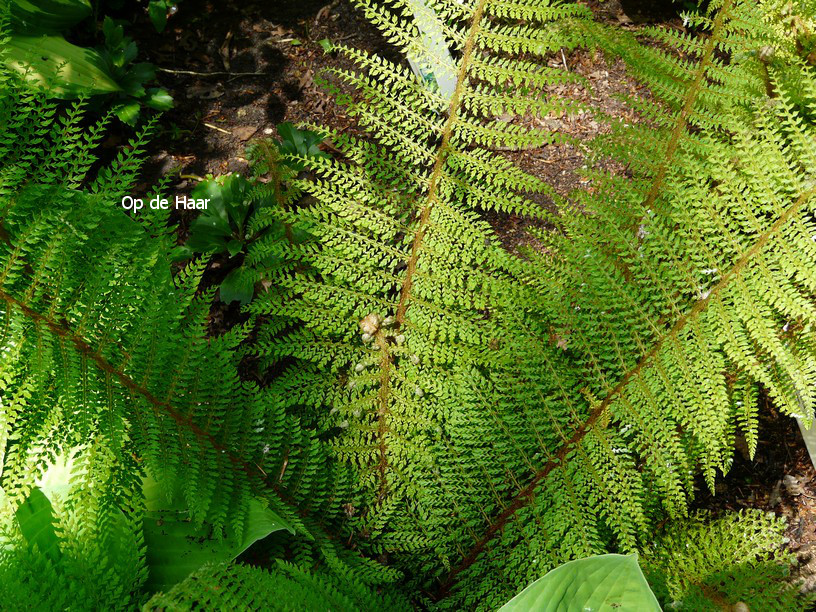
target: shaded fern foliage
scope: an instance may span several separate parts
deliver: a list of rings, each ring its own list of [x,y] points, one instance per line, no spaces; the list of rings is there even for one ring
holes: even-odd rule
[[[216,610],[221,609],[262,610],[334,610],[363,611],[380,609],[389,610],[400,610],[409,609],[403,600],[382,598],[351,578],[342,578],[321,572],[308,572],[284,562],[278,562],[271,572],[245,565],[205,566],[165,593],[158,594],[149,600],[143,610],[181,611],[195,608]]]
[[[349,470],[326,463],[326,455],[309,431],[299,428],[297,418],[275,410],[267,392],[238,378],[236,348],[250,330],[238,327],[216,338],[208,333],[208,314],[213,291],[197,291],[205,260],[194,261],[173,276],[169,264],[174,243],[159,212],[131,219],[118,203],[133,188],[144,136],[93,178],[85,176],[106,123],[82,127],[82,101],[64,110],[23,88],[12,76],[3,75],[0,117],[0,211],[2,217],[0,299],[3,320],[0,437],[4,545],[0,547],[3,599],[57,610],[79,600],[92,609],[128,608],[140,600],[145,579],[142,482],[146,473],[163,483],[180,482],[190,522],[207,526],[213,538],[241,539],[248,500],[258,497],[297,527],[292,560],[309,566],[318,558],[342,573],[350,556],[309,516],[317,510],[329,514],[334,489],[350,479]],[[76,469],[66,474],[74,486],[61,495],[65,508],[56,529],[61,555],[44,558],[13,518],[38,485],[36,477],[71,456]],[[388,580],[392,574],[361,559],[357,580]],[[53,589],[34,588],[41,580],[54,585]]]
[[[759,510],[748,510],[714,519],[702,512],[692,514],[688,520],[670,524],[654,543],[646,546],[641,560],[645,574],[664,607],[683,610],[718,610],[738,602],[751,602],[751,609],[774,610],[789,610],[801,608],[803,604],[802,598],[795,585],[789,581],[787,554],[779,551],[779,541],[784,531],[785,523],[770,514],[763,515]]]

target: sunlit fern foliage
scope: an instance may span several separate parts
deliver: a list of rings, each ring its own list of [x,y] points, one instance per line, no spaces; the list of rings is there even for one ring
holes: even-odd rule
[[[251,320],[220,337],[207,333],[210,292],[198,294],[201,260],[171,275],[171,235],[157,212],[130,219],[116,204],[133,186],[141,140],[95,179],[86,178],[103,125],[80,129],[81,102],[64,113],[5,79],[0,85],[0,302],[4,319],[0,373],[0,475],[10,513],[27,497],[37,473],[67,449],[76,452],[100,504],[74,502],[85,533],[104,535],[117,512],[131,517],[133,576],[111,585],[99,606],[142,602],[138,523],[142,474],[181,480],[193,519],[235,538],[249,497],[260,497],[297,527],[298,535],[274,551],[294,562],[268,575],[239,566],[205,568],[152,603],[183,608],[208,592],[216,603],[229,592],[249,606],[269,584],[295,589],[325,584],[325,594],[365,608],[378,593],[360,588],[375,584],[390,599],[394,583],[418,605],[455,609],[496,608],[555,565],[581,555],[643,549],[656,522],[684,516],[699,473],[711,486],[717,473],[728,469],[737,431],[755,448],[760,385],[784,412],[810,418],[814,399],[814,140],[813,3],[715,1],[693,21],[694,35],[654,29],[648,43],[594,21],[586,6],[537,0],[433,0],[454,59],[425,56],[407,1],[357,3],[390,42],[427,67],[450,61],[458,84],[448,100],[401,66],[344,46],[335,49],[358,68],[331,70],[325,80],[354,94],[347,112],[358,120],[357,136],[323,128],[336,153],[331,159],[302,159],[311,172],[291,189],[308,197],[277,199],[256,221],[308,233],[309,240],[261,240],[248,250],[259,295],[247,308]],[[512,165],[501,151],[548,145],[568,137],[527,127],[530,118],[588,110],[553,93],[553,86],[582,79],[545,61],[552,55],[583,45],[623,59],[651,96],[627,101],[643,120],[630,126],[605,117],[606,134],[586,144],[589,187],[566,197]],[[521,255],[504,250],[482,213],[488,209],[538,220],[537,245]],[[237,377],[241,357],[256,360],[269,383],[262,388]],[[21,534],[11,525],[3,540],[18,543],[2,560],[20,559]],[[30,584],[29,564],[10,564],[20,585]],[[531,200],[544,196],[558,207],[552,215]],[[736,604],[729,591],[702,595]],[[116,571],[101,550],[97,567]]]
[[[330,81],[354,88],[350,111],[367,137],[332,134],[337,158],[311,165],[317,178],[301,185],[317,202],[279,212],[283,218],[304,220],[316,227],[319,247],[289,250],[304,266],[270,277],[272,288],[249,309],[279,322],[259,338],[257,353],[284,372],[271,384],[277,401],[325,433],[338,459],[356,467],[367,503],[349,519],[355,545],[373,555],[385,554],[410,577],[409,587],[445,607],[494,607],[562,560],[610,549],[636,550],[657,516],[683,516],[699,472],[711,486],[718,471],[727,471],[738,430],[755,449],[758,382],[785,412],[810,417],[814,408],[813,205],[813,70],[786,21],[795,13],[808,28],[813,5],[714,1],[706,13],[692,19],[695,35],[656,29],[643,31],[651,43],[599,24],[578,4],[441,0],[428,3],[444,18],[458,82],[450,102],[424,87],[406,69],[353,49],[338,48],[358,69],[330,71]],[[628,101],[643,119],[634,127],[606,119],[610,132],[588,144],[590,188],[562,198],[495,152],[558,142],[563,136],[522,127],[530,121],[507,121],[507,115],[557,115],[577,107],[548,88],[577,77],[539,61],[562,48],[583,44],[624,59],[651,96]],[[492,208],[536,217],[544,214],[527,199],[536,192],[552,196],[560,210],[538,236],[541,247],[518,259],[501,249],[479,211]],[[407,2],[357,3],[392,43],[414,58],[424,54]]]

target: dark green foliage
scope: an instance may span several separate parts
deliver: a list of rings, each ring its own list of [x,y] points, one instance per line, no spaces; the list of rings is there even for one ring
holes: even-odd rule
[[[323,135],[313,131],[297,129],[293,124],[286,122],[278,125],[277,129],[280,139],[277,145],[281,158],[281,163],[289,166],[296,170],[302,170],[304,165],[302,160],[318,158],[328,158],[327,154],[319,149],[319,145],[324,139]]]
[[[248,218],[253,211],[253,203],[249,201],[250,182],[240,175],[232,174],[216,177],[209,177],[197,185],[190,195],[195,199],[208,199],[207,209],[195,219],[191,225],[187,246],[192,253],[217,253],[228,252],[232,257],[241,251],[252,237],[247,235],[245,226]]]
[[[193,221],[187,243],[177,250],[176,259],[185,259],[193,253],[217,254],[226,252],[232,259],[228,265],[234,266],[221,283],[219,298],[226,303],[237,301],[245,305],[254,296],[258,282],[262,290],[269,289],[268,282],[264,282],[273,271],[288,268],[290,263],[283,255],[287,244],[303,245],[312,239],[309,229],[310,222],[295,222],[287,218],[287,212],[301,196],[301,190],[293,181],[304,160],[326,157],[317,147],[320,137],[313,132],[299,130],[288,124],[280,124],[279,129],[283,140],[262,139],[252,143],[247,152],[255,176],[247,178],[234,174],[204,179],[192,192],[191,198],[209,200],[207,210]]]
[[[335,576],[321,571],[309,572],[285,562],[277,562],[270,572],[240,564],[208,566],[197,572],[168,592],[154,596],[142,610],[173,612],[187,610],[197,606],[205,610],[263,610],[276,611],[305,610],[336,610],[346,612],[361,612],[380,611],[397,612],[411,609],[405,600],[378,594],[351,576]]]
[[[11,37],[7,42],[3,60],[8,66],[22,74],[28,82],[43,88],[52,97],[67,99],[92,95],[113,94],[117,100],[111,104],[116,116],[131,126],[136,124],[143,106],[165,111],[173,107],[173,100],[166,90],[157,87],[145,88],[145,84],[155,79],[155,72],[151,63],[134,63],[138,52],[136,43],[124,34],[123,26],[106,17],[102,25],[103,44],[97,49],[79,47],[66,41],[61,34],[92,16],[93,11],[89,0],[11,0],[8,9],[10,17]]]
[[[31,34],[38,33],[57,33],[65,31],[91,16],[94,11],[90,0],[10,0],[8,7],[12,31]]]
[[[805,603],[795,584],[789,581],[790,554],[780,551],[785,522],[756,510],[751,510],[712,519],[704,513],[696,513],[688,520],[669,525],[656,541],[645,548],[641,562],[648,580],[666,609],[685,610],[697,612],[722,610],[741,602],[746,603],[750,610],[784,611],[801,609]]]
[[[311,517],[318,508],[324,518],[343,513],[342,504],[355,502],[349,469],[332,465],[312,433],[300,427],[298,418],[279,411],[266,392],[238,378],[236,348],[249,329],[240,327],[218,337],[206,337],[208,308],[213,292],[196,295],[203,263],[195,260],[173,278],[169,271],[174,239],[165,228],[166,212],[156,211],[129,218],[118,202],[131,192],[143,142],[143,136],[94,178],[85,176],[106,123],[81,128],[82,102],[65,112],[24,87],[14,75],[0,71],[0,308],[2,328],[0,449],[3,499],[2,539],[12,546],[0,546],[2,601],[58,610],[73,602],[99,609],[129,608],[145,595],[142,478],[146,472],[163,483],[179,481],[188,518],[195,525],[207,524],[212,538],[242,539],[247,506],[258,496],[295,527],[296,560],[308,565],[322,559],[333,569],[356,567],[359,580],[370,583],[395,577],[339,549]],[[60,528],[62,557],[57,563],[26,545],[14,513],[30,495],[38,475],[69,452],[79,467],[71,477],[75,487],[65,494]],[[113,555],[105,542],[118,542]]]
[[[59,562],[61,556],[58,545],[58,539],[55,532],[54,519],[51,503],[39,488],[33,488],[28,497],[16,510],[15,517],[23,537],[29,546],[34,547],[52,562]]]
[[[170,0],[149,0],[148,7],[148,13],[152,23],[155,27],[156,31],[160,33],[164,31],[167,21],[168,12],[175,12],[177,9],[177,2]]]
[[[145,84],[155,79],[155,70],[151,63],[134,63],[138,53],[137,44],[129,37],[125,36],[123,26],[114,22],[110,17],[106,17],[103,22],[104,45],[99,52],[107,67],[108,74],[121,86],[124,99],[114,105],[114,112],[121,120],[130,125],[135,125],[143,105],[158,110],[167,110],[173,107],[173,99],[165,89],[156,87],[146,88]]]

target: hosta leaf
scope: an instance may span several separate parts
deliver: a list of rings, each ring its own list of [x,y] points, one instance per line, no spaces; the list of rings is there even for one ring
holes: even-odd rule
[[[51,502],[39,488],[33,488],[26,499],[18,508],[15,515],[23,535],[29,544],[38,548],[40,552],[56,563],[61,557],[58,538],[54,526],[54,517]]]
[[[18,33],[34,34],[39,33],[58,34],[70,28],[91,15],[93,11],[90,0],[11,0],[10,4],[11,22],[13,30]]]
[[[501,612],[526,612],[532,610],[540,612],[566,612],[579,611],[608,612],[629,610],[641,612],[660,611],[660,607],[638,564],[636,555],[607,554],[571,561],[556,568],[530,585],[501,608]]]
[[[243,523],[243,532],[240,539],[214,539],[210,524],[197,525],[192,522],[173,485],[169,496],[155,480],[148,478],[144,483],[145,502],[147,511],[144,523],[144,534],[148,572],[147,589],[152,592],[167,589],[179,582],[206,563],[228,561],[234,559],[255,542],[276,531],[286,529],[293,533],[292,529],[284,520],[258,500],[254,499],[250,501]]]
[[[13,69],[23,74],[30,83],[47,89],[49,94],[61,98],[68,98],[83,94],[96,94],[120,91],[122,89],[107,72],[105,61],[96,51],[76,46],[59,36],[22,36],[14,35],[9,38],[6,46],[4,61]]]
[[[245,268],[242,266],[231,271],[222,282],[220,288],[220,300],[227,304],[237,300],[243,306],[251,300],[254,293],[254,276],[247,272]]]

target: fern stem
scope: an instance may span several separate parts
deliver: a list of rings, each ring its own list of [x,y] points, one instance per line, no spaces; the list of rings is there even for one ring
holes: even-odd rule
[[[650,189],[643,203],[643,209],[649,209],[655,202],[661,190],[670,165],[679,146],[681,138],[686,130],[688,117],[691,112],[705,80],[707,70],[713,60],[718,37],[733,4],[734,0],[725,0],[714,20],[711,33],[707,40],[694,78],[686,93],[684,103],[673,128],[664,154],[662,158],[662,163],[654,178]]]
[[[400,298],[395,318],[398,329],[403,324],[409,303],[415,270],[432,209],[438,198],[438,191],[447,157],[450,141],[458,115],[462,93],[464,89],[470,61],[474,51],[478,35],[481,29],[481,23],[487,0],[479,0],[473,15],[469,33],[466,40],[456,79],[456,85],[449,105],[448,116],[441,130],[442,139],[438,149],[430,179],[425,204],[421,212],[417,230],[412,244],[410,257],[407,263],[406,274],[400,292]]]
[[[398,330],[403,326],[411,295],[414,274],[432,209],[438,198],[438,191],[443,175],[443,169],[447,159],[450,141],[457,118],[469,64],[475,48],[487,0],[480,0],[473,15],[463,52],[455,86],[448,109],[448,116],[441,130],[441,142],[438,148],[428,185],[428,191],[411,247],[411,253],[408,261],[395,317],[395,326]],[[378,500],[382,501],[387,493],[386,471],[388,467],[386,437],[387,429],[388,405],[390,394],[391,357],[385,338],[381,331],[376,334],[376,341],[382,353],[380,365],[380,387],[378,395],[378,425],[377,430],[379,459],[377,468],[380,480]]]
[[[206,443],[225,457],[236,467],[246,473],[251,483],[252,479],[265,490],[271,489],[281,500],[304,519],[309,513],[302,509],[279,488],[270,478],[262,468],[253,462],[246,461],[237,456],[219,442],[214,435],[194,422],[191,415],[184,415],[170,404],[155,397],[150,391],[113,365],[81,337],[49,317],[38,312],[19,300],[0,289],[0,299],[9,305],[9,311],[16,308],[36,324],[44,326],[62,341],[70,342],[82,357],[90,360],[106,375],[114,378],[129,391],[142,397],[152,406],[155,412],[161,411],[168,415],[182,429],[189,430],[200,440]],[[332,539],[328,533],[323,533],[325,537]]]
[[[114,376],[122,386],[146,399],[152,406],[165,412],[179,425],[187,428],[200,438],[208,441],[217,450],[228,450],[218,443],[213,435],[196,425],[189,416],[184,416],[170,404],[157,398],[147,389],[140,385],[127,375],[116,368],[90,346],[86,341],[47,316],[41,314],[7,293],[0,289],[0,298],[11,306],[16,308],[34,322],[45,326],[56,336],[71,343],[80,354],[94,362],[97,367],[108,375]],[[236,462],[241,462],[241,459],[230,457]]]
[[[378,427],[377,431],[379,456],[378,468],[380,485],[378,501],[382,501],[387,493],[387,483],[386,476],[388,465],[386,437],[388,427],[387,418],[389,413],[388,404],[390,393],[390,381],[392,361],[388,343],[382,329],[376,332],[375,341],[380,350],[381,355],[380,364],[380,386],[378,394]]]
[[[676,337],[692,319],[704,311],[713,298],[719,295],[764,247],[772,237],[794,217],[816,191],[816,187],[803,193],[757,240],[711,290],[707,296],[697,301],[688,313],[680,317],[664,336],[658,339],[652,348],[632,369],[625,373],[619,382],[592,411],[586,420],[535,475],[530,483],[518,492],[476,543],[458,566],[451,570],[446,579],[437,590],[436,596],[437,600],[444,598],[456,582],[458,576],[475,562],[487,545],[503,528],[514,514],[533,500],[536,488],[566,457],[569,452],[580,443],[608,407],[623,391],[631,380],[650,364],[667,341]],[[679,146],[680,139],[686,128],[688,116],[703,85],[707,68],[711,64],[719,34],[734,0],[726,0],[715,19],[711,34],[704,48],[704,53],[672,132],[663,163],[657,173],[644,203],[645,208],[654,204],[668,170],[669,164]]]

